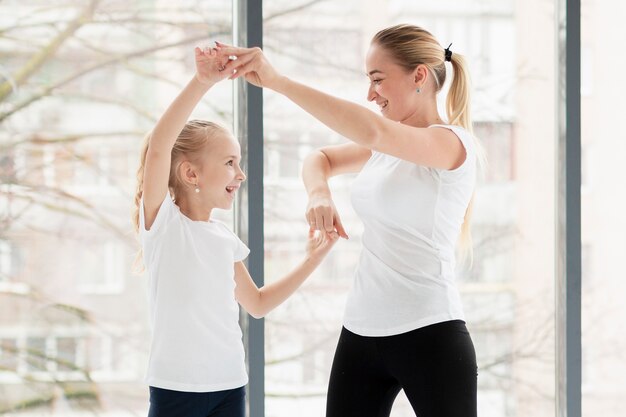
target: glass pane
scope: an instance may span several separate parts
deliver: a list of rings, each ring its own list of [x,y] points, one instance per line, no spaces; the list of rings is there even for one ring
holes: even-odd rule
[[[27,0],[0,3],[0,285],[0,411],[18,408],[26,415],[68,416],[89,415],[131,416],[148,414],[148,390],[143,380],[148,359],[149,339],[146,277],[133,273],[133,263],[138,247],[131,220],[141,140],[195,71],[193,47],[209,45],[213,40],[232,41],[232,5],[230,0],[165,2],[148,0],[135,2],[72,0],[46,2]],[[232,127],[232,84],[227,82],[217,85],[191,115]],[[231,225],[232,211],[220,211],[214,216]]]
[[[48,351],[46,345],[46,338],[40,337],[29,337],[26,341],[25,360],[29,371],[33,373],[44,372],[48,369],[47,363]]]
[[[77,358],[78,341],[74,338],[66,337],[60,337],[56,339],[57,347],[57,354],[56,359],[58,371],[75,371],[78,365]]]
[[[622,170],[626,148],[624,137],[615,121],[621,120],[623,112],[623,91],[621,69],[626,63],[626,58],[607,43],[607,39],[624,39],[626,31],[621,18],[626,14],[626,5],[618,0],[596,1],[582,0],[581,50],[582,170],[581,206],[582,212],[582,403],[583,415],[619,416],[624,414],[623,400],[626,395],[624,353],[626,349],[626,336],[621,329],[626,317],[626,305],[623,301],[626,285],[623,261],[626,245],[624,234],[626,230],[626,218],[623,213],[626,208],[626,179]]]
[[[17,345],[17,341],[14,339],[10,339],[0,339],[0,380],[4,377],[10,377],[13,372],[14,374],[17,370],[18,359],[19,351]]]
[[[283,73],[312,86],[379,111],[366,98],[365,56],[372,34],[385,27],[406,22],[427,28],[446,46],[452,41],[452,50],[467,56],[473,81],[472,103],[475,132],[485,146],[488,162],[476,191],[473,219],[474,260],[472,269],[458,268],[457,284],[461,292],[467,323],[477,351],[479,371],[478,413],[482,416],[554,416],[554,251],[555,93],[554,3],[536,0],[528,2],[500,1],[461,1],[423,2],[393,0],[320,2],[298,9],[286,0],[265,3],[264,43],[267,56]],[[360,251],[361,223],[347,199],[353,176],[340,176],[330,180],[334,200],[351,240],[339,242],[322,266],[289,301],[269,315],[266,322],[266,400],[268,417],[298,412],[302,416],[323,416],[329,373],[341,325],[345,302]],[[342,143],[346,141],[282,97],[266,91],[264,107],[266,167],[265,176],[265,201],[266,283],[276,279],[302,258],[307,230],[304,214],[307,198],[299,176],[303,159],[311,150],[324,145]],[[408,401],[401,394],[394,406],[392,416],[414,416]]]

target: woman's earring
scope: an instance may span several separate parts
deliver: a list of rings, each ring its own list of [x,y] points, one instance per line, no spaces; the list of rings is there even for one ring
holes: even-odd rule
[[[416,89],[416,93],[418,93],[418,95],[421,91],[421,88],[417,87]]]
[[[197,184],[195,184],[195,192],[198,193],[200,192],[200,190]]]

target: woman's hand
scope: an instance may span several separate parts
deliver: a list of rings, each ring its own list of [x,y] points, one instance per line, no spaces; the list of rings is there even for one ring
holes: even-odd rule
[[[256,47],[250,48],[240,48],[216,42],[216,46],[219,56],[229,58],[224,70],[230,74],[229,79],[235,79],[244,76],[247,81],[256,86],[271,88],[280,80],[281,76],[271,65],[260,48]]]
[[[309,199],[305,215],[311,230],[319,230],[328,233],[335,232],[341,237],[348,239],[348,236],[344,229],[338,213],[334,204],[330,197],[322,196],[312,196]]]
[[[229,73],[225,71],[225,67],[228,62],[228,57],[219,54],[216,48],[203,48],[195,47],[196,79],[201,83],[207,85],[212,85],[228,77]]]
[[[318,232],[310,228],[309,230],[306,250],[308,258],[320,261],[325,257],[336,242],[338,240],[339,236],[335,231],[328,233],[324,231]]]

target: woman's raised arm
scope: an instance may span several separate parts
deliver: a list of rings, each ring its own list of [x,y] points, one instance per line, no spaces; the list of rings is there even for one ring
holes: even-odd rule
[[[368,149],[391,155],[424,166],[442,169],[453,169],[461,164],[465,156],[465,151],[458,137],[450,129],[432,128],[421,128],[410,126],[387,119],[358,104],[325,93],[290,79],[278,73],[271,65],[260,48],[240,48],[218,44],[218,49],[222,55],[238,57],[225,65],[231,79],[243,76],[252,84],[271,89],[285,96],[331,129],[357,144]]]

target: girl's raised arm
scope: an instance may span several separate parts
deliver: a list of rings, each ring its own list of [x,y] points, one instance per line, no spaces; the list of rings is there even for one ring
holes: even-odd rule
[[[196,73],[179,95],[173,101],[159,120],[150,135],[144,170],[143,195],[145,223],[146,230],[150,228],[156,217],[158,209],[168,191],[168,187],[171,159],[171,152],[177,138],[187,122],[193,110],[206,92],[217,82],[227,77],[226,73],[221,71],[225,63],[223,58],[219,57],[214,49],[201,49],[196,46],[195,51]]]

